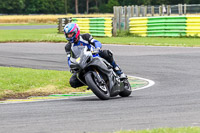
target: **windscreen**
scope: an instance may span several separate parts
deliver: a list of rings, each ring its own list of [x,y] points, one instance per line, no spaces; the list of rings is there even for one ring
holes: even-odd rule
[[[76,58],[80,57],[81,51],[83,51],[85,47],[86,46],[73,46],[71,50],[72,50],[72,58]]]

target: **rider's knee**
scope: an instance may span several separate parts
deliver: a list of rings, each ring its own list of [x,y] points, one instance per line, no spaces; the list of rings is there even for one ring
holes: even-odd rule
[[[109,56],[113,58],[113,52],[111,50],[107,50],[108,56]]]
[[[103,54],[104,53],[106,57],[111,58],[113,57],[113,54],[111,50],[103,50]]]
[[[108,61],[108,62],[112,63],[113,61],[113,54],[111,50],[103,50],[100,55],[100,56]]]

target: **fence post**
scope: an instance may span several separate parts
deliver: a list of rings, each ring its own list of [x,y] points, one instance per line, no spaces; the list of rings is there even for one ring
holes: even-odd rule
[[[144,16],[144,6],[142,5],[141,4],[140,8],[142,16],[143,18]]]
[[[179,15],[182,15],[182,4],[178,4],[178,7]]]
[[[136,17],[138,17],[138,5],[135,6],[136,12]]]
[[[63,33],[64,26],[70,22],[71,22],[71,18],[58,18],[58,33]]]
[[[136,11],[137,14],[135,15],[138,17],[140,17],[140,12],[141,6],[137,6]]]
[[[140,17],[140,11],[141,7],[137,5],[136,5],[135,9],[136,7],[136,17]]]
[[[167,15],[170,16],[171,14],[171,6],[169,5],[167,5]]]
[[[134,15],[134,5],[132,5],[131,8],[131,17],[135,16]]]
[[[128,26],[127,15],[127,6],[125,6],[124,9],[125,21],[125,26],[124,27],[126,31]]]
[[[144,15],[146,18],[147,14],[147,6],[144,6]]]
[[[181,15],[183,15],[183,4],[180,4],[180,7]]]
[[[113,8],[114,12],[113,25],[113,36],[116,36],[117,34],[117,7],[115,5]]]
[[[120,5],[119,10],[119,29],[121,32],[121,27],[122,15],[122,7]]]
[[[141,8],[143,18],[144,17],[146,16],[147,12],[147,6],[142,5]]]
[[[184,3],[184,15],[186,15],[187,7],[186,3],[185,5]]]
[[[64,22],[64,26],[70,22],[71,22],[71,18],[65,18]]]
[[[131,17],[131,6],[128,6],[127,11],[127,30],[129,30],[129,20]]]
[[[163,15],[162,14],[162,6],[159,6],[159,16]]]
[[[180,4],[176,5],[178,6],[178,15],[180,15]]]
[[[151,15],[154,16],[155,10],[154,11],[154,6],[151,6]]]
[[[58,18],[58,33],[62,33],[62,18]]]

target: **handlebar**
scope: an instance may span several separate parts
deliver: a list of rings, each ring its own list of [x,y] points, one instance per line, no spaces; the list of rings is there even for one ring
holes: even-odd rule
[[[98,54],[100,52],[100,48],[95,48],[92,52],[92,54]]]

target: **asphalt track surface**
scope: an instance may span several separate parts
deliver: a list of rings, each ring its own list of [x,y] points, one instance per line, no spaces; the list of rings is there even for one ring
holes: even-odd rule
[[[19,25],[15,26],[0,26],[0,30],[10,30],[25,29],[44,29],[53,28],[57,28],[57,25],[26,25],[28,26],[24,25],[21,26]]]
[[[18,133],[45,132],[51,133],[72,132],[109,132],[123,130],[133,130],[158,128],[165,127],[200,126],[200,48],[168,47],[134,46],[103,45],[104,49],[111,49],[115,56],[116,61],[120,64],[126,74],[150,79],[154,81],[155,85],[149,88],[133,92],[131,96],[127,98],[116,97],[106,101],[100,101],[96,96],[78,98],[38,102],[34,102],[11,104],[0,104],[0,132]],[[68,70],[66,61],[66,57],[64,49],[64,43],[0,43],[0,66],[28,67],[38,69]]]

